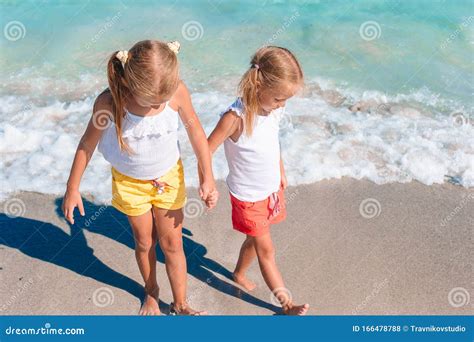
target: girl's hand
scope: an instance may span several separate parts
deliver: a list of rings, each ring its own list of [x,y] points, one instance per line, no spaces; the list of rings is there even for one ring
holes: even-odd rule
[[[70,190],[68,189],[65,194],[63,199],[62,208],[63,213],[66,219],[70,224],[74,224],[74,219],[73,215],[75,207],[78,207],[81,216],[84,216],[85,214],[84,208],[81,196],[78,190]]]
[[[207,207],[210,209],[214,208],[216,205],[218,200],[219,194],[220,193],[216,190],[214,190],[214,191],[210,193],[206,202]]]
[[[282,174],[281,177],[281,187],[285,190],[287,188],[288,184],[288,182],[285,174]]]
[[[217,192],[215,188],[215,183],[213,182],[208,182],[204,181],[200,186],[199,190],[199,194],[201,198],[206,204],[206,205],[210,210],[213,206],[211,208],[211,204],[214,204],[214,207],[216,201],[214,193]]]

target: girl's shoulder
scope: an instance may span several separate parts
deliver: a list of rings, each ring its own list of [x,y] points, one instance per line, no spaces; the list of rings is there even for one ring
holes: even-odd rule
[[[92,117],[91,119],[94,126],[100,130],[103,130],[109,126],[109,122],[114,122],[113,105],[113,99],[109,89],[105,89],[102,93],[98,95],[95,101],[93,106]]]
[[[241,117],[243,116],[244,110],[242,100],[239,96],[230,106],[229,106],[223,111],[220,114],[221,117],[225,115],[226,114],[231,113],[236,116]]]
[[[190,102],[190,93],[187,87],[184,82],[180,79],[177,89],[168,102],[168,104],[173,110],[178,111],[179,108],[185,105],[186,105],[186,103]]]
[[[242,103],[240,98],[233,102],[227,109],[220,113],[220,118],[219,125],[224,131],[228,133],[228,137],[236,143],[239,139],[242,133],[243,129],[243,108]]]
[[[113,99],[110,91],[108,88],[98,95],[94,103],[93,112],[95,113],[99,111],[112,111],[112,109]]]

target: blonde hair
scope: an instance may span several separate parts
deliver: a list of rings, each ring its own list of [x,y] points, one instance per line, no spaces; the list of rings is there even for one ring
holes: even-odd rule
[[[176,90],[179,82],[178,69],[177,51],[173,46],[178,42],[166,43],[155,40],[146,40],[136,43],[129,51],[117,51],[112,54],[108,61],[107,70],[109,89],[113,99],[112,106],[112,112],[120,149],[128,152],[132,152],[129,147],[124,141],[122,135],[122,128],[125,111],[126,99],[135,95],[148,99],[159,97],[165,101],[169,99]]]
[[[249,137],[252,133],[255,118],[260,108],[258,99],[257,90],[268,89],[278,90],[290,84],[299,86],[303,85],[303,73],[300,65],[297,59],[288,49],[275,46],[268,46],[259,49],[253,56],[250,62],[251,66],[242,77],[239,86],[239,95],[242,99],[244,109],[246,133]]]

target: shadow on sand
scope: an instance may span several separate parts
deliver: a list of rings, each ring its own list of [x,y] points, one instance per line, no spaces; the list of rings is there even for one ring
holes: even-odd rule
[[[99,206],[84,200],[86,216],[82,217],[76,212],[74,225],[69,225],[71,234],[67,234],[59,227],[49,223],[25,218],[11,218],[4,214],[0,214],[0,244],[17,249],[24,254],[34,258],[66,268],[80,275],[92,278],[106,285],[124,290],[142,301],[144,296],[143,285],[125,275],[117,272],[97,258],[94,254],[94,250],[88,246],[84,230],[99,234],[123,244],[134,250],[134,239],[126,216],[110,206]],[[226,294],[240,299],[253,305],[265,308],[279,314],[280,308],[257,298],[247,293],[227,280],[232,280],[231,272],[214,260],[206,257],[207,251],[206,247],[190,238],[193,234],[187,229],[183,227],[183,244],[187,262],[188,274],[201,281],[206,285]],[[63,219],[61,208],[62,198],[56,198],[56,214]],[[157,245],[157,260],[164,265],[165,259],[163,253]],[[169,305],[160,300],[160,308],[162,312],[169,312]],[[219,279],[215,274],[222,275],[226,280]]]

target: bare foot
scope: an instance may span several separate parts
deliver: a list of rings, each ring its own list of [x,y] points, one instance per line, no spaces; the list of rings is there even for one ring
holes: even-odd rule
[[[309,308],[309,304],[297,305],[292,305],[292,304],[283,308],[283,313],[286,315],[306,315],[307,312]]]
[[[194,316],[208,315],[209,314],[205,311],[197,311],[191,308],[188,304],[176,305],[172,302],[170,305],[170,314],[173,315],[182,315],[187,316],[185,315]]]
[[[143,304],[139,311],[139,315],[161,315],[161,312],[159,308],[158,302],[159,294],[159,290],[150,293],[146,293]]]
[[[256,288],[256,284],[248,279],[247,278],[246,276],[242,276],[238,275],[235,273],[233,273],[233,278],[235,282],[243,287],[248,291],[251,291],[255,289]]]

